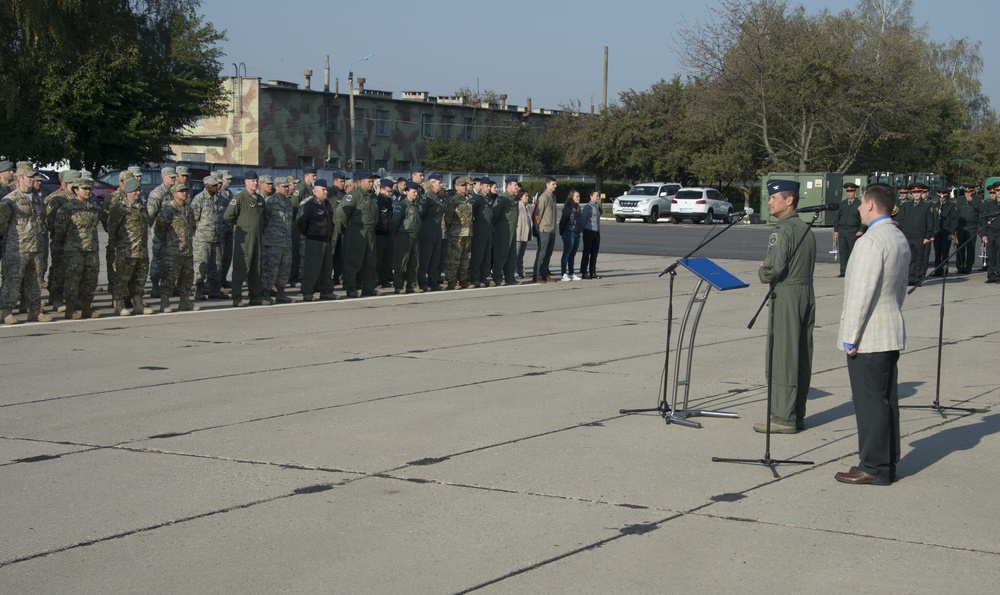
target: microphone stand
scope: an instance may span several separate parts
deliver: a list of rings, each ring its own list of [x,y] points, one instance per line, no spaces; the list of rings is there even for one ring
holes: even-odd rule
[[[665,356],[662,377],[662,393],[655,408],[623,409],[618,410],[620,414],[628,414],[656,412],[668,423],[676,423],[692,427],[700,428],[701,424],[682,418],[670,415],[671,409],[668,403],[668,394],[670,345],[672,333],[674,286],[677,268],[682,260],[689,258],[705,246],[724,233],[748,213],[733,218],[728,225],[713,235],[707,237],[685,256],[665,268],[657,277],[669,274],[668,305],[668,311]]]
[[[983,225],[966,241],[949,253],[942,263],[933,269],[930,276],[925,276],[915,285],[907,291],[907,295],[912,294],[915,290],[923,285],[925,281],[940,271],[942,272],[941,294],[939,310],[939,329],[937,347],[935,399],[931,405],[900,405],[899,409],[930,409],[938,413],[942,418],[946,418],[945,411],[960,411],[968,413],[986,413],[984,409],[971,408],[952,406],[942,406],[940,402],[941,371],[943,344],[943,331],[945,311],[945,295],[948,278],[948,264],[952,256],[956,255],[968,244],[979,239],[979,234],[989,226],[993,217]],[[1000,216],[1000,212],[994,216]]]
[[[773,384],[772,380],[773,370],[774,334],[773,326],[774,322],[773,314],[775,291],[775,287],[779,279],[784,277],[792,260],[805,238],[810,236],[811,230],[822,211],[814,211],[813,219],[807,224],[807,230],[796,244],[788,260],[778,275],[770,282],[768,291],[758,309],[749,323],[747,328],[752,329],[764,306],[770,302],[769,311],[768,330],[767,389],[767,400],[765,442],[765,452],[763,457],[758,459],[712,457],[712,462],[755,464],[764,466],[769,468],[775,478],[780,477],[775,466],[782,464],[807,465],[814,465],[813,461],[795,460],[784,460],[772,458],[770,449],[771,439],[771,408],[773,396]]]

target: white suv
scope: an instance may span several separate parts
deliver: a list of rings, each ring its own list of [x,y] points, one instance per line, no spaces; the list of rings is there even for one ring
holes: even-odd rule
[[[626,218],[641,218],[645,222],[655,224],[659,218],[670,216],[671,200],[675,193],[682,187],[679,183],[654,183],[638,184],[627,191],[627,193],[614,199],[612,210],[617,222],[624,222]]]
[[[683,188],[677,191],[672,201],[671,212],[672,223],[678,223],[683,219],[712,223],[714,219],[721,219],[726,223],[730,223],[733,207],[726,197],[717,190],[713,188],[691,187],[693,188]]]

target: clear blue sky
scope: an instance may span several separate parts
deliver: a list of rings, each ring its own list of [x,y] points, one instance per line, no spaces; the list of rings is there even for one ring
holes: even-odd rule
[[[603,46],[610,46],[609,102],[626,89],[644,90],[660,79],[684,73],[671,44],[671,36],[683,22],[705,22],[708,8],[717,4],[672,0],[616,2],[584,0],[559,4],[545,1],[465,2],[381,0],[372,4],[310,0],[205,0],[200,12],[218,28],[227,30],[223,75],[233,74],[233,63],[245,62],[248,76],[304,83],[303,69],[313,69],[313,88],[322,88],[325,55],[331,55],[331,87],[337,77],[345,87],[349,63],[371,52],[377,56],[354,67],[356,77],[365,77],[369,88],[388,91],[426,91],[433,95],[447,95],[466,85],[508,94],[510,104],[523,105],[530,96],[534,107],[555,108],[572,100],[581,100],[584,111],[601,102]],[[917,25],[928,24],[931,39],[944,42],[950,37],[965,37],[982,42],[983,88],[994,109],[1000,109],[1000,37],[988,33],[1000,19],[1000,3],[966,0],[914,0],[913,12]],[[856,6],[855,0],[800,0],[809,12],[836,12]]]

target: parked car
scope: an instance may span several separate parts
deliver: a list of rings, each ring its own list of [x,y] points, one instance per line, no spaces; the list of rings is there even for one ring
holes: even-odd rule
[[[678,183],[660,183],[654,182],[638,184],[629,189],[625,194],[614,199],[612,208],[616,221],[620,223],[629,218],[641,218],[645,222],[654,224],[662,217],[669,217],[671,210],[671,200],[675,193],[682,187]]]
[[[672,201],[671,210],[671,218],[673,223],[678,223],[682,220],[689,220],[695,222],[713,222],[717,218],[726,223],[730,223],[733,211],[733,207],[726,197],[717,190],[713,188],[691,187],[678,190]]]

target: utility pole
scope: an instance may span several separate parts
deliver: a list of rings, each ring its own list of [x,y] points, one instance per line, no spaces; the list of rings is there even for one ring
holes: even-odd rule
[[[608,71],[609,51],[608,46],[604,46],[603,82],[602,93],[601,115],[604,116],[607,106]]]

